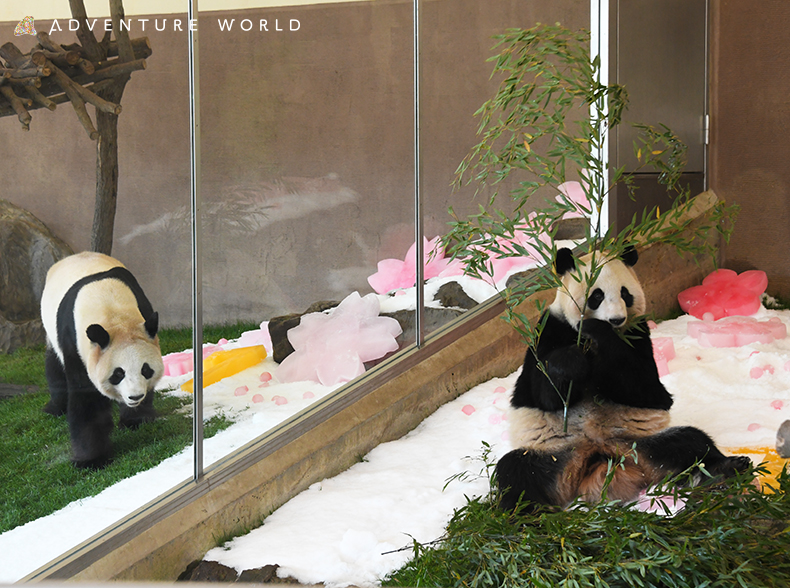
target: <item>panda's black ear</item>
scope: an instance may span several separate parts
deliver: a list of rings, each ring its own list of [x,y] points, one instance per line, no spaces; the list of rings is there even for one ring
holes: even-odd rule
[[[149,337],[153,339],[156,335],[158,331],[158,312],[153,312],[144,324],[145,329]]]
[[[625,264],[630,267],[634,266],[638,260],[638,253],[636,249],[633,245],[627,245],[624,250],[620,257]]]
[[[100,324],[92,324],[85,330],[90,341],[99,345],[101,349],[106,349],[110,342],[110,335]]]
[[[576,265],[575,259],[570,249],[568,248],[562,248],[557,251],[557,255],[555,261],[555,270],[558,275],[563,275],[568,271],[575,269]]]

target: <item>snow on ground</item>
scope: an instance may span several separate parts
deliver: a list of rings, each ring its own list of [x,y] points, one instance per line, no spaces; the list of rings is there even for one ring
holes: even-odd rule
[[[465,496],[480,495],[488,489],[485,478],[446,481],[461,472],[479,473],[483,463],[478,458],[485,442],[491,445],[493,460],[508,451],[506,412],[508,397],[516,375],[483,383],[440,409],[402,439],[378,446],[347,472],[313,485],[267,518],[263,526],[208,553],[205,557],[241,570],[279,563],[279,572],[306,583],[325,582],[334,586],[371,585],[409,560],[412,537],[422,542],[438,538],[454,509],[465,504]],[[690,316],[660,323],[652,335],[672,338],[676,355],[662,381],[673,395],[672,424],[696,425],[709,433],[723,449],[773,447],[778,426],[790,416],[790,338],[736,348],[703,348],[686,331]],[[0,551],[3,555],[0,582],[15,582],[191,476],[192,452],[188,450],[158,466],[105,490],[97,497],[77,501],[58,512],[0,535]],[[264,402],[254,402],[262,372],[274,370],[271,360],[205,389],[207,415],[222,409],[238,423],[205,442],[206,464],[210,464],[334,389],[314,384],[270,384],[260,390]],[[755,318],[779,317],[790,328],[790,311],[761,310]],[[250,392],[237,397],[235,390],[246,385]],[[275,395],[288,400],[277,404]]]

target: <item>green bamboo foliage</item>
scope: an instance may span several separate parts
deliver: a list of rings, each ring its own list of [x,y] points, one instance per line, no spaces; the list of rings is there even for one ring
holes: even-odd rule
[[[556,255],[555,237],[560,219],[572,213],[589,218],[579,255],[590,254],[584,281],[589,291],[607,260],[618,257],[630,243],[646,246],[661,241],[674,245],[680,253],[715,256],[716,247],[709,236],[716,231],[728,240],[738,210],[719,203],[703,222],[693,223],[688,213],[693,201],[688,190],[677,186],[685,161],[686,146],[665,126],[634,125],[641,131],[633,149],[641,167],[635,171],[658,170],[660,180],[674,196],[674,205],[667,210],[647,209],[618,232],[603,226],[601,215],[606,198],[618,184],[625,185],[631,198],[639,201],[632,174],[623,169],[607,169],[601,157],[606,134],[621,123],[627,108],[627,91],[621,86],[600,83],[600,61],[590,58],[588,31],[573,32],[559,25],[538,25],[529,29],[512,29],[496,37],[493,77],[502,78],[497,93],[478,110],[480,141],[462,161],[456,173],[457,186],[476,183],[478,195],[484,187],[493,194],[474,215],[461,219],[450,209],[453,220],[444,244],[453,255],[466,259],[468,274],[485,279],[493,276],[491,259],[532,254],[541,264],[529,281],[520,281],[501,292],[508,304],[508,320],[533,350],[543,328],[541,322],[533,323],[517,307],[535,293],[564,287],[551,267]],[[559,191],[561,183],[579,181],[589,204],[581,206]],[[506,199],[498,198],[503,180],[512,179]],[[527,245],[513,241],[517,235],[527,235]],[[546,199],[545,194],[558,195],[556,200]]]

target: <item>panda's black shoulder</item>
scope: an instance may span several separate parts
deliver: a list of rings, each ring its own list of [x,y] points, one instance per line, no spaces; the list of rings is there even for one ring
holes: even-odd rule
[[[115,279],[120,281],[130,289],[134,295],[139,309],[144,319],[147,320],[154,312],[153,308],[133,274],[128,269],[118,266],[106,271],[86,276],[76,281],[67,291],[58,305],[57,318],[57,331],[58,343],[65,358],[74,357],[78,354],[76,340],[76,328],[74,314],[75,303],[79,293],[86,285],[106,279]]]

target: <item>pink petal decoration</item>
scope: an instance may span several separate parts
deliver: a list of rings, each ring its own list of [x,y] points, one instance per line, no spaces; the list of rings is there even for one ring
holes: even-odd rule
[[[303,393],[303,399],[311,399],[315,397],[315,395],[314,393],[310,391],[307,391]]]
[[[408,250],[403,260],[385,259],[378,262],[377,267],[377,272],[368,277],[368,282],[377,293],[382,294],[395,290],[414,286],[416,282],[416,241]],[[426,280],[438,276],[459,275],[463,274],[463,264],[457,260],[453,261],[445,258],[445,252],[439,245],[440,237],[438,236],[430,240],[424,237],[423,248],[423,273]]]
[[[771,407],[775,409],[776,410],[781,410],[784,406],[784,402],[781,400],[775,400],[771,402]]]
[[[349,381],[364,373],[364,362],[379,358],[399,348],[396,338],[403,330],[395,319],[378,316],[380,308],[378,298],[373,294],[362,297],[355,291],[343,300],[340,305],[328,313],[313,313],[302,316],[300,325],[288,331],[287,336],[295,351],[279,365],[276,375],[280,382],[313,381],[329,386]]]
[[[589,216],[591,212],[591,207],[588,199],[584,192],[582,184],[575,181],[570,181],[559,185],[558,189],[575,208],[575,212],[568,212],[563,216],[566,218]],[[560,196],[556,197],[557,202],[563,203],[564,199]]]
[[[475,412],[475,408],[471,405],[465,405],[462,409],[463,413],[469,416]]]
[[[501,394],[506,392],[506,388],[502,386],[498,386],[494,391],[495,394]]]
[[[687,328],[688,335],[697,339],[702,347],[738,347],[753,343],[767,344],[779,339],[784,339],[787,335],[787,327],[777,316],[763,321],[759,321],[751,317],[729,317],[715,321],[692,321],[688,323]]]
[[[249,390],[247,386],[240,386],[234,391],[234,395],[238,397],[238,396],[242,396],[246,394]]]
[[[288,402],[287,398],[277,395],[272,398],[272,401],[278,406],[287,404]]]
[[[675,353],[673,341],[671,337],[656,337],[652,339],[653,352],[658,372],[660,378],[670,373],[669,372],[668,361],[675,357]]]
[[[755,367],[750,370],[750,377],[753,379],[757,379],[761,378],[764,374],[764,372],[763,368],[759,367]]]
[[[268,382],[272,380],[272,375],[269,371],[265,371],[259,375],[259,380],[262,382]]]
[[[255,394],[252,398],[252,402],[255,403],[260,403],[264,401],[264,397],[260,394]]]
[[[747,430],[751,432],[753,432],[761,428],[761,425],[757,423],[752,423],[748,425]]]
[[[750,270],[739,274],[729,269],[719,269],[708,275],[703,281],[701,285],[690,288],[677,295],[682,310],[701,320],[705,314],[710,313],[713,319],[717,320],[723,317],[741,315],[746,316],[754,314],[761,307],[760,298],[767,286],[767,277],[764,271],[756,270]]]

